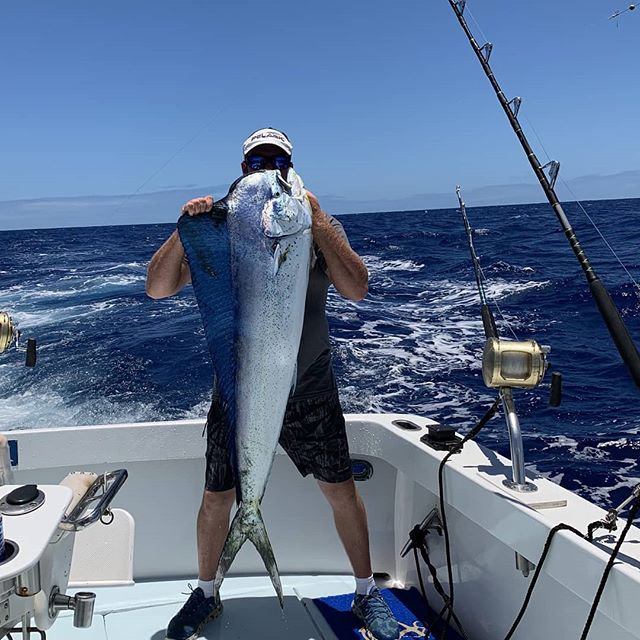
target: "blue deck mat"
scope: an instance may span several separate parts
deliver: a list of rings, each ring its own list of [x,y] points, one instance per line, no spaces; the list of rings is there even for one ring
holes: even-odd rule
[[[407,590],[393,588],[380,590],[384,598],[394,614],[400,625],[400,639],[405,640],[422,639],[427,638],[425,625],[437,617],[426,605],[419,591],[415,588]],[[351,611],[351,606],[353,599],[353,593],[313,599],[314,603],[322,614],[337,637],[341,640],[372,640],[373,636],[366,631],[363,624]],[[454,631],[453,624],[447,635],[450,640],[461,640],[459,635]],[[429,633],[428,640],[437,640],[435,636]],[[442,622],[435,631],[442,633]]]

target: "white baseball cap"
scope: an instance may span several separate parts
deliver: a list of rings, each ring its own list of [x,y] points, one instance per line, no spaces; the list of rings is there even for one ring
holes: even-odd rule
[[[284,133],[272,128],[263,128],[252,133],[243,143],[243,155],[245,156],[255,147],[263,145],[274,145],[285,151],[286,155],[292,156],[292,144]]]

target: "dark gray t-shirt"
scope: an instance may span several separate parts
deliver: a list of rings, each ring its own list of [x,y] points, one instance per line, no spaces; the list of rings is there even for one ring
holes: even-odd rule
[[[312,264],[309,277],[302,334],[297,363],[297,379],[296,386],[291,395],[292,400],[324,394],[337,388],[332,368],[328,326],[326,314],[326,302],[328,289],[331,283],[326,272],[326,260],[314,244],[316,258]],[[348,244],[348,239],[341,223],[332,216],[329,216],[332,226]]]

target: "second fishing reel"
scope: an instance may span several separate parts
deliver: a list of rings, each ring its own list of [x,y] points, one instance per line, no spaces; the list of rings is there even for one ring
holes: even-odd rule
[[[8,313],[4,312],[0,312],[0,354],[4,353],[14,346],[16,350],[22,350],[19,346],[19,341],[21,333],[17,328]],[[25,365],[29,367],[35,366],[37,357],[36,352],[36,342],[34,338],[29,338],[27,341]]]

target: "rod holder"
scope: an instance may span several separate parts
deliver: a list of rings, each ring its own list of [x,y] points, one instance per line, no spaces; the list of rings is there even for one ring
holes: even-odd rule
[[[538,491],[536,485],[526,481],[522,435],[513,397],[512,391],[509,387],[500,388],[500,393],[505,414],[508,429],[511,455],[512,465],[512,481],[504,480],[503,482],[506,487],[514,491],[522,493]]]
[[[38,563],[20,574],[15,578],[16,588],[16,595],[22,597],[30,597],[38,593],[41,589],[41,581],[40,564]]]
[[[87,628],[91,626],[95,602],[96,594],[91,592],[78,592],[72,597],[60,593],[58,587],[54,587],[51,594],[49,606],[49,614],[51,618],[55,617],[59,611],[70,610],[74,610],[73,623],[74,627],[81,628]]]
[[[526,558],[517,552],[515,552],[515,561],[516,569],[520,571],[526,579],[535,568],[535,565]]]

